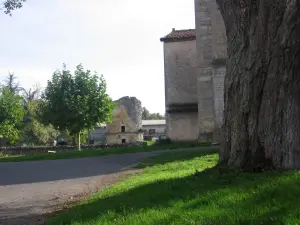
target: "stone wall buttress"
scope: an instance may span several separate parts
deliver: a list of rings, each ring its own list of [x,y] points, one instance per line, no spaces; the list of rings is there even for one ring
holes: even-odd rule
[[[199,114],[198,112],[199,120],[199,137],[200,141],[214,141],[219,142],[222,136],[221,133],[221,127],[223,123],[224,97],[224,79],[226,71],[227,48],[224,22],[215,0],[195,0],[195,10],[196,24],[197,40],[198,68],[198,94]]]
[[[198,76],[197,80],[198,88],[198,111],[199,133],[199,141],[213,141],[213,133],[215,125],[214,106],[213,78],[213,71],[211,63],[212,58],[213,54],[212,49],[212,25],[211,0],[195,0],[195,11],[197,50],[197,68]]]

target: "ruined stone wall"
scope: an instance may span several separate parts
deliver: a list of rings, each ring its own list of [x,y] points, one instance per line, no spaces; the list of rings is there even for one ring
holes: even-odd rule
[[[132,143],[143,140],[143,136],[141,132],[140,134],[138,130],[142,129],[142,109],[141,102],[137,98],[133,97],[124,97],[114,102],[118,104],[113,113],[112,118],[112,122],[109,124],[107,124],[107,128],[106,141],[109,144],[122,143],[122,139],[126,139],[126,143]],[[121,127],[125,125],[125,132],[122,132]]]
[[[226,36],[224,22],[216,4],[215,0],[195,0],[195,11],[197,50],[198,98],[198,110],[199,132],[200,141],[220,141],[220,129],[223,123],[223,119],[224,99],[223,95],[224,89],[224,80],[226,69],[227,48],[226,43]]]
[[[197,80],[196,63],[197,53],[195,40],[191,40],[187,41],[169,42],[164,43],[165,80],[165,100],[167,112],[166,115],[166,128],[167,136],[174,140],[197,140],[198,131],[197,120],[197,112],[188,112],[184,110],[180,112],[170,112],[169,110],[172,105],[179,105],[183,106],[186,104],[197,104],[198,100],[196,78]]]

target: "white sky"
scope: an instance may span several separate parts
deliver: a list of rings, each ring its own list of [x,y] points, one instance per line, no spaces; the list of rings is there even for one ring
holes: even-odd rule
[[[164,113],[165,109],[164,102],[164,79],[163,46],[159,38],[169,33],[173,27],[177,29],[187,29],[194,28],[194,0],[154,0],[150,1],[136,0],[28,0],[22,9],[13,12],[12,18],[0,11],[0,82],[9,72],[14,72],[19,79],[23,87],[29,88],[38,83],[44,88],[54,71],[62,68],[62,64],[66,63],[69,69],[74,70],[76,65],[82,63],[85,68],[103,74],[107,82],[109,95],[115,100],[124,96],[134,96],[141,100],[143,105],[152,112]]]

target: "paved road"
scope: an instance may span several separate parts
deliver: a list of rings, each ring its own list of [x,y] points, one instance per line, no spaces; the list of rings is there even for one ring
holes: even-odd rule
[[[129,172],[133,165],[144,159],[166,152],[167,151],[157,151],[153,152],[117,155],[88,158],[72,159],[49,161],[18,162],[10,163],[0,163],[0,224],[18,224],[31,224],[34,222],[27,222],[33,219],[41,219],[40,225],[43,219],[42,215],[53,211],[56,207],[73,199],[79,196],[96,192],[102,187],[115,181],[121,176]]]

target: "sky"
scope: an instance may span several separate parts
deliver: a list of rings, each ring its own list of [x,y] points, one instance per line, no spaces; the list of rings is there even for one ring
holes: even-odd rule
[[[125,96],[134,96],[141,100],[143,106],[152,112],[165,113],[163,44],[159,39],[171,32],[172,28],[181,29],[191,29],[195,27],[194,0],[155,0],[149,1],[137,0],[28,0],[22,8],[13,12],[12,18],[0,11],[0,83],[11,71],[15,74],[23,87],[30,88],[38,84],[44,88],[55,70],[61,69],[64,62],[71,71],[75,70],[76,65],[82,63],[85,68],[103,75],[107,82],[108,94],[115,100]]]

